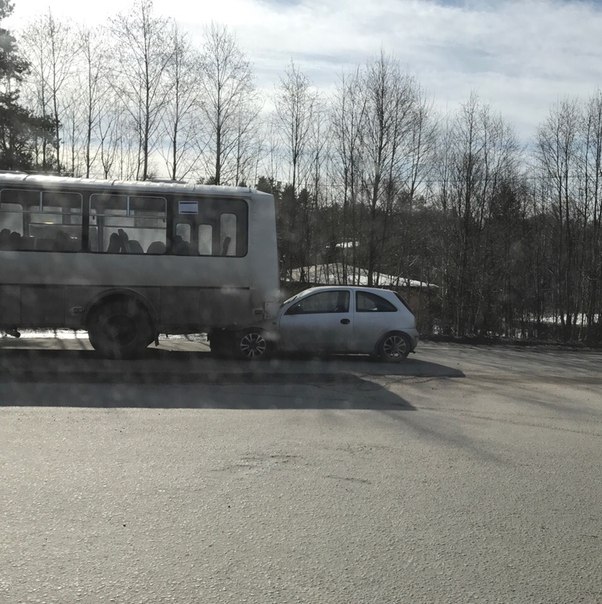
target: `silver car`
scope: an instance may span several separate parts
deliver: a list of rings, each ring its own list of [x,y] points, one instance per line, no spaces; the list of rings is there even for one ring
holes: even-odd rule
[[[416,349],[419,336],[414,315],[403,299],[392,291],[369,287],[325,286],[308,289],[286,300],[280,308],[276,317],[261,329],[250,330],[239,335],[236,344],[238,356],[245,358],[261,357],[271,347],[283,352],[334,353],[359,353],[370,354],[388,362],[400,362]]]

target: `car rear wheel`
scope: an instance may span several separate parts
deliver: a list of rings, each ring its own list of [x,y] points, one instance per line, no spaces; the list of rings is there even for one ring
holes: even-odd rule
[[[380,359],[386,362],[401,362],[407,357],[411,350],[411,342],[408,336],[401,332],[392,332],[385,335],[381,341],[378,348],[378,352]]]

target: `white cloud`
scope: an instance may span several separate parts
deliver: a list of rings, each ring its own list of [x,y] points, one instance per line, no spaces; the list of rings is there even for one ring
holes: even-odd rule
[[[437,106],[453,109],[473,92],[515,124],[524,139],[533,134],[537,124],[545,118],[551,105],[564,96],[590,96],[602,83],[602,9],[599,4],[580,1],[563,2],[552,0],[503,0],[484,2],[437,2],[433,0],[287,0],[224,0],[193,3],[188,0],[155,0],[155,13],[174,18],[197,39],[201,38],[204,26],[213,21],[225,24],[237,34],[238,40],[253,62],[259,86],[268,90],[274,86],[292,58],[321,88],[332,89],[342,71],[364,62],[383,50],[397,57],[406,70],[415,75]],[[98,3],[83,3],[79,0],[52,0],[52,12],[91,24],[128,9],[127,3],[108,0]],[[32,15],[47,10],[49,0],[16,0],[15,15],[20,24]]]
[[[9,21],[10,25],[20,27],[32,20],[51,11],[54,17],[65,19],[71,19],[76,22],[84,24],[93,25],[102,22],[110,16],[114,15],[125,8],[128,3],[121,0],[103,0],[99,2],[82,2],[78,0],[13,0],[14,6],[14,11]]]

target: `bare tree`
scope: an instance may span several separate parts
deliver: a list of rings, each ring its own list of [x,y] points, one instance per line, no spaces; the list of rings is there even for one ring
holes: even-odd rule
[[[310,192],[306,186],[300,194],[298,189],[301,178],[307,183],[308,169],[311,162],[312,148],[316,147],[317,141],[311,137],[316,121],[316,108],[318,97],[307,76],[291,62],[280,82],[275,97],[275,115],[280,131],[280,139],[283,149],[283,156],[288,167],[290,185],[283,200],[283,210],[287,218],[287,223],[288,272],[298,265],[301,269],[301,280],[305,280],[304,268],[308,263],[311,245],[311,221],[310,217],[312,201]]]
[[[380,57],[368,65],[364,74],[364,84],[367,96],[364,132],[364,146],[365,170],[363,183],[368,209],[369,228],[366,245],[367,249],[366,265],[369,285],[375,284],[375,274],[380,264],[389,223],[386,217],[391,214],[393,204],[403,185],[411,175],[411,162],[408,162],[409,145],[415,116],[414,109],[416,102],[416,85],[412,78],[402,73],[398,63],[381,53]],[[379,221],[379,207],[384,211],[385,219]]]
[[[492,222],[492,212],[509,217],[515,216],[515,210],[511,203],[513,193],[511,187],[516,179],[519,149],[512,130],[499,115],[495,115],[473,94],[451,121],[444,135],[444,153],[438,164],[442,170],[441,206],[447,217],[440,255],[445,266],[445,322],[453,324],[456,334],[465,335],[488,329],[492,316],[492,290],[499,291],[499,274],[495,271],[504,264],[499,259],[499,248],[487,227]],[[495,208],[508,207],[503,212]],[[491,282],[496,281],[495,289]]]
[[[263,149],[260,128],[261,124],[259,118],[260,109],[256,99],[249,99],[245,106],[238,112],[236,126],[236,145],[234,153],[234,169],[233,184],[238,185],[248,185],[257,181],[257,166],[263,156]]]
[[[73,66],[79,47],[69,22],[57,21],[49,10],[47,14],[39,18],[28,26],[22,34],[23,46],[31,66],[30,85],[35,89],[36,109],[42,116],[51,118],[54,126],[54,150],[58,171],[62,171],[61,128],[63,113],[68,110],[72,100],[65,92],[70,80],[73,76]],[[46,148],[44,144],[42,151],[42,162],[46,164]]]
[[[194,168],[200,154],[198,150],[200,101],[200,75],[197,69],[198,61],[195,50],[191,46],[189,41],[174,24],[171,34],[172,54],[171,59],[166,68],[166,81],[171,92],[166,102],[165,112],[163,114],[163,126],[166,137],[169,143],[169,147],[161,150],[170,177],[174,180],[186,178]]]
[[[312,125],[314,121],[317,98],[317,94],[306,75],[301,72],[292,61],[280,83],[275,99],[276,115],[282,127],[282,137],[290,168],[290,181],[295,195],[296,195],[301,165],[309,143]]]
[[[249,110],[249,106],[256,102],[250,64],[238,46],[235,37],[225,28],[213,24],[206,30],[206,38],[200,62],[202,99],[201,103],[202,113],[208,127],[208,147],[212,161],[212,171],[211,180],[216,184],[221,184],[230,178],[234,177],[239,136],[245,134],[247,127],[241,128],[241,114]],[[230,174],[224,174],[229,166]]]
[[[80,30],[81,44],[81,60],[82,64],[79,74],[79,87],[82,91],[82,108],[84,128],[83,154],[84,174],[87,178],[91,176],[94,163],[100,151],[99,141],[100,137],[98,130],[100,121],[104,112],[108,110],[108,102],[111,97],[108,89],[110,85],[110,79],[107,69],[108,58],[106,50],[106,41],[101,30],[97,28]]]
[[[360,202],[360,184],[363,179],[364,125],[367,108],[367,98],[363,84],[360,69],[351,75],[343,75],[335,95],[332,112],[331,127],[334,151],[333,167],[335,187],[340,183],[341,188],[342,222],[338,230],[340,234],[330,242],[335,259],[339,248],[342,262],[342,273],[341,278],[344,284],[348,282],[348,265],[351,264],[352,273],[351,282],[356,283],[355,277],[357,264],[356,252],[359,235],[357,220],[357,209]]]
[[[78,55],[73,64],[73,74],[66,83],[63,96],[66,100],[62,123],[64,156],[63,168],[73,175],[91,177],[94,172],[94,165],[100,150],[98,125],[103,112],[108,110],[108,101],[111,97],[109,90],[112,85],[107,68],[106,40],[103,36],[101,28],[93,29],[82,28],[78,31],[73,31],[73,35],[77,37]],[[67,151],[69,156],[67,161]]]
[[[590,101],[587,108],[585,123],[585,142],[586,146],[585,167],[586,193],[588,197],[592,220],[589,248],[590,252],[588,277],[589,295],[587,309],[588,341],[598,341],[602,335],[600,328],[602,324],[602,314],[600,308],[602,297],[602,93],[598,92]]]
[[[544,125],[539,128],[537,146],[537,157],[543,179],[543,189],[548,196],[556,223],[557,233],[556,264],[554,268],[556,275],[556,306],[566,339],[571,337],[576,320],[579,285],[576,279],[576,267],[575,202],[578,196],[578,141],[580,117],[579,107],[575,101],[563,101],[553,108]]]
[[[136,169],[123,171],[124,159],[122,155],[124,133],[127,133],[130,129],[127,123],[129,115],[122,103],[116,90],[108,88],[105,93],[106,107],[99,116],[97,129],[98,135],[98,158],[103,177],[108,179],[111,175],[120,178],[128,177],[135,178]]]
[[[166,76],[168,67],[172,61],[174,48],[169,39],[171,28],[171,20],[153,16],[153,0],[136,0],[130,12],[110,19],[110,31],[113,36],[116,76],[116,86],[126,102],[126,106],[136,130],[138,141],[138,167],[136,171],[136,179],[146,180],[150,174],[149,162],[151,154],[157,144],[156,135],[159,130],[167,99],[171,92],[167,85]]]

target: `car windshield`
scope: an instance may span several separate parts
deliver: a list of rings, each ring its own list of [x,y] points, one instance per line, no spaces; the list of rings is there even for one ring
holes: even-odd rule
[[[299,294],[295,294],[287,299],[281,304],[284,305],[285,305],[296,300],[299,296]]]

